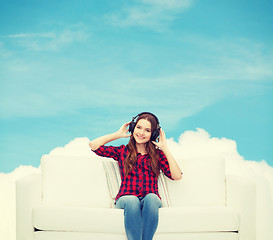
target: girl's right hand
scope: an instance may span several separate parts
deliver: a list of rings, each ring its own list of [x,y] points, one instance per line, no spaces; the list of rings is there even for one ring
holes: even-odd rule
[[[127,132],[129,132],[129,129],[127,129],[130,123],[131,122],[126,122],[128,123],[123,124],[119,130],[116,132],[119,134],[120,138],[126,138],[131,136],[132,134]]]

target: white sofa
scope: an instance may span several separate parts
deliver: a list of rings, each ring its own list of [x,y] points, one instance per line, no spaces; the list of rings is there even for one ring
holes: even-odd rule
[[[123,218],[123,210],[112,208],[113,195],[109,191],[109,184],[115,185],[115,180],[109,178],[109,174],[106,170],[105,163],[117,166],[115,161],[99,157],[91,153],[90,157],[47,155],[43,155],[41,163],[41,174],[32,174],[16,181],[17,229],[17,240],[89,240],[93,239],[100,240],[116,240],[126,239]],[[220,157],[200,158],[177,160],[184,174],[182,180],[172,181],[164,177],[165,185],[160,191],[165,202],[163,207],[159,210],[159,225],[154,240],[256,240],[256,193],[254,183],[236,176],[226,176],[224,160]],[[119,176],[114,174],[117,181]]]

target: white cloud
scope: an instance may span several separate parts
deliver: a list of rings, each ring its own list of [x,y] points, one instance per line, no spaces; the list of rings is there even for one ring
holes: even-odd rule
[[[45,33],[24,33],[18,34],[8,35],[5,37],[10,38],[30,38],[35,37],[46,38],[50,38],[52,39],[56,37],[56,34],[53,32],[49,32]]]
[[[161,7],[159,8],[166,9],[176,9],[187,8],[191,6],[193,2],[192,0],[141,0],[141,2],[148,4],[150,4],[152,6]]]
[[[259,162],[245,160],[237,151],[236,142],[230,139],[222,138],[215,138],[210,136],[209,133],[202,129],[198,129],[195,131],[187,131],[181,134],[178,143],[172,139],[168,139],[168,144],[175,157],[178,159],[199,156],[221,155],[225,157],[226,163],[226,170],[227,174],[235,174],[252,180],[256,182],[257,190],[257,240],[268,240],[273,238],[273,231],[271,225],[273,221],[273,168],[263,161]],[[14,186],[15,180],[30,173],[36,173],[41,170],[28,166],[22,166],[7,174],[0,173],[0,213],[0,239],[15,240],[15,191]],[[89,138],[76,138],[63,147],[59,147],[52,150],[49,154],[62,155],[73,155],[90,156],[90,150],[88,146]]]
[[[76,138],[63,147],[58,147],[52,150],[49,154],[67,156],[79,156],[90,157],[91,150],[90,149],[88,145],[88,144],[90,140],[86,137],[84,138]]]
[[[272,81],[273,71],[272,67],[273,63],[273,50],[271,46],[259,41],[255,41],[245,38],[237,38],[233,39],[219,38],[218,39],[197,35],[195,36],[184,36],[180,43],[186,43],[191,44],[193,49],[206,49],[206,51],[202,51],[202,55],[197,50],[198,55],[200,54],[201,63],[196,62],[196,69],[198,69],[197,73],[211,79],[217,79],[221,81],[226,80],[235,81],[263,81],[268,80]]]
[[[79,25],[80,26],[73,26],[70,28],[57,31],[57,30],[52,31],[48,32],[36,33],[21,33],[4,36],[8,38],[16,42],[20,46],[32,51],[56,51],[68,46],[73,43],[80,42],[84,41],[89,38],[89,34],[83,26]]]
[[[120,13],[116,13],[105,16],[107,21],[111,24],[115,26],[125,27],[134,26],[140,26],[149,28],[157,31],[161,31],[167,28],[170,23],[174,20],[179,13],[188,8],[192,6],[193,0],[157,0],[159,1],[153,0],[142,0],[131,7],[124,7]]]

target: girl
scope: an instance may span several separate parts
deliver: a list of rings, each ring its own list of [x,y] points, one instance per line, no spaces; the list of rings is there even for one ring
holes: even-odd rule
[[[147,112],[143,112],[134,117],[132,121],[124,124],[117,132],[97,138],[89,143],[90,148],[98,155],[115,159],[119,165],[121,176],[121,185],[115,200],[116,208],[124,209],[124,222],[126,233],[128,240],[152,240],[157,228],[158,222],[158,210],[162,205],[158,191],[158,176],[161,169],[167,177],[173,180],[178,180],[182,178],[182,173],[174,158],[167,147],[165,135],[164,131],[160,128],[158,119],[154,114]],[[122,145],[118,147],[108,146],[103,145],[116,139],[130,137],[129,143],[126,146]],[[137,118],[136,122],[133,121]]]

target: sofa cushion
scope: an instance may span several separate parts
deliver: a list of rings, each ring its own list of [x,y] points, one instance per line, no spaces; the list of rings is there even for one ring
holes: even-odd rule
[[[34,208],[32,215],[33,226],[38,229],[43,230],[81,232],[108,233],[125,233],[123,215],[123,209],[99,208],[84,208],[62,207],[55,207],[43,206],[45,207]],[[239,214],[232,209],[227,207],[178,207],[174,208],[171,207],[167,208],[159,208],[159,223],[157,233],[170,233],[193,232],[234,231],[238,231],[239,227]]]
[[[211,157],[206,157],[178,159],[177,160],[183,172],[183,176],[181,181],[172,181],[166,178],[166,181],[172,206],[225,206],[225,163],[223,158],[216,156]]]
[[[208,207],[204,206],[204,207],[193,206],[193,207],[188,206],[186,207],[179,207],[161,208],[160,211],[159,226],[157,231],[158,233],[173,232],[203,232],[226,231],[239,231],[240,217],[239,213],[232,208],[226,207]]]
[[[41,167],[42,171],[42,184],[43,204],[48,205],[78,206],[79,207],[110,207],[110,198],[107,186],[106,177],[101,160],[95,157],[68,156],[44,155],[42,159]]]
[[[50,206],[44,206],[42,207],[34,208],[32,213],[32,217],[33,225],[36,229],[43,230],[82,232],[105,233],[109,232],[114,233],[125,233],[124,227],[123,220],[124,211],[122,209],[108,208],[82,208],[78,207]]]
[[[112,198],[112,207],[114,207],[115,199],[119,191],[119,190],[121,183],[121,177],[118,162],[114,160],[105,158],[102,159],[104,160],[102,160],[106,175],[108,186],[111,198]],[[159,194],[161,198],[163,208],[164,207],[169,207],[170,205],[170,201],[167,186],[165,182],[164,174],[162,172],[159,174],[158,181],[158,188]]]

